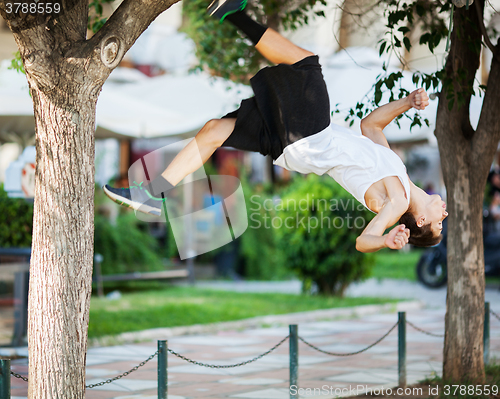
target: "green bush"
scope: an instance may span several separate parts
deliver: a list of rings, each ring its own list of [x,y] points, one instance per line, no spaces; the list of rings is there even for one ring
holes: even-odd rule
[[[131,210],[120,207],[116,220],[111,221],[102,206],[106,203],[111,206],[119,207],[108,200],[101,189],[96,187],[95,197],[96,211],[94,222],[95,226],[94,251],[104,256],[101,266],[102,275],[138,272],[157,271],[165,269],[163,259],[178,256],[170,226],[167,225],[167,235],[165,245],[161,245],[150,233],[148,224],[139,220]]]
[[[0,187],[0,247],[30,247],[32,240],[33,214],[33,204],[21,198],[9,198],[2,184]]]
[[[96,212],[95,221],[95,252],[103,255],[102,274],[109,274],[139,271],[155,271],[164,269],[162,258],[170,256],[174,250],[171,245],[167,245],[165,249],[160,248],[157,241],[148,233],[146,224],[139,221],[132,212],[126,210],[117,217],[116,225],[112,225],[108,218]],[[0,247],[30,247],[32,241],[33,219],[33,205],[24,199],[16,198],[9,198],[2,185],[0,185]],[[102,203],[103,195],[100,189],[96,189],[96,203]]]
[[[285,192],[281,200],[276,207],[281,220],[274,223],[280,234],[279,244],[286,258],[286,264],[300,276],[306,289],[314,282],[321,294],[342,296],[348,285],[352,282],[368,277],[370,267],[373,263],[373,257],[359,252],[355,249],[356,238],[362,232],[371,214],[339,185],[332,178],[310,175],[306,178],[297,177]]]
[[[164,270],[158,242],[150,235],[146,229],[147,226],[136,218],[133,212],[126,211],[120,214],[116,220],[116,225],[114,225],[103,215],[96,214],[95,219],[95,253],[100,253],[103,257],[103,261],[101,267],[102,274],[114,274],[151,271]]]
[[[275,217],[277,213],[268,206],[272,200],[272,196],[262,190],[260,186],[253,186],[243,179],[242,184],[244,191],[249,225],[247,229],[241,237],[240,256],[242,259],[246,277],[249,279],[266,280],[277,280],[290,277],[291,273],[285,264],[285,256],[278,244],[279,238],[277,230],[272,227],[268,221]]]

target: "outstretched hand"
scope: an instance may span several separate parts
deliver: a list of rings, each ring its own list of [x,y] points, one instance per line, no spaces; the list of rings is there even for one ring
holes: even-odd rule
[[[404,225],[398,225],[391,230],[386,236],[385,243],[389,249],[400,249],[404,247],[408,243],[410,232]]]
[[[424,110],[429,104],[429,98],[426,92],[423,88],[421,88],[414,91],[407,97],[409,101],[411,107],[416,109],[419,110]]]

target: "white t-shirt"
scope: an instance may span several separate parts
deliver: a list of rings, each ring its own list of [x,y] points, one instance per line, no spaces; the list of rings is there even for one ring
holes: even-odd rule
[[[305,174],[312,173],[319,175],[328,174],[350,193],[362,204],[369,209],[365,202],[364,196],[369,187],[374,183],[388,176],[398,176],[406,192],[406,196],[409,204],[410,198],[410,185],[405,166],[399,156],[387,147],[378,144],[356,132],[332,123],[328,128],[316,134],[301,139],[285,147],[283,153],[273,163],[289,170]]]

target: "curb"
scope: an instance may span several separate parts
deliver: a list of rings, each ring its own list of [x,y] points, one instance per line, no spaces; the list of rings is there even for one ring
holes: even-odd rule
[[[235,321],[207,324],[198,324],[189,326],[185,326],[166,328],[157,328],[134,332],[122,333],[118,335],[89,339],[88,344],[89,348],[127,344],[131,344],[148,341],[161,340],[179,336],[208,334],[220,331],[248,329],[272,325],[284,325],[320,321],[327,319],[344,319],[355,318],[378,313],[392,313],[400,311],[408,311],[422,309],[426,305],[420,301],[405,301],[380,305],[363,305],[351,307],[327,309],[278,315],[261,316]]]

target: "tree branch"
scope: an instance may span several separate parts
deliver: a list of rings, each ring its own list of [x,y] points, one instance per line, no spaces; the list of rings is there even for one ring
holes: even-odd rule
[[[117,66],[124,55],[157,16],[181,0],[124,0],[122,4],[115,11],[105,24],[90,40],[86,42],[86,51],[93,51],[101,53],[101,59],[104,65],[111,69]]]
[[[483,10],[481,10],[481,7],[478,0],[477,2],[476,0],[475,5],[476,9],[479,23],[481,32],[483,36],[486,46],[489,48],[493,55],[493,57],[498,58],[497,52],[497,48],[493,45],[487,33],[484,23],[484,19]]]
[[[500,140],[500,119],[498,116],[498,109],[500,109],[500,90],[493,89],[500,84],[500,62],[499,57],[493,57],[488,82],[489,89],[487,89],[483,102],[478,126],[474,140],[474,146],[478,147],[476,153],[481,157],[491,156],[492,157],[497,148],[498,143]]]

